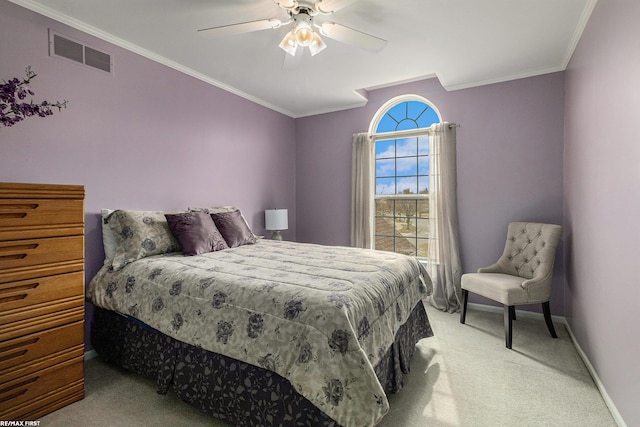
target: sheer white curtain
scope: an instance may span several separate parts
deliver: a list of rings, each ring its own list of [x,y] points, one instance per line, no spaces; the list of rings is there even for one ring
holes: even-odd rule
[[[461,265],[459,253],[459,234],[457,209],[456,148],[456,126],[448,123],[439,123],[431,126],[430,133],[431,164],[429,198],[430,222],[430,233],[435,238],[429,246],[429,261],[427,268],[432,280],[434,289],[433,294],[430,298],[430,303],[437,308],[449,312],[459,311],[461,292],[460,284],[461,276]]]
[[[374,144],[368,133],[359,133],[353,135],[352,142],[352,175],[351,188],[352,192],[351,197],[351,246],[362,248],[372,248],[373,222],[373,184],[374,178],[373,174],[374,160]]]
[[[434,290],[429,302],[437,308],[449,312],[459,311],[461,292],[460,286],[461,274],[461,265],[459,253],[459,236],[457,206],[456,153],[456,127],[448,123],[433,124],[427,131],[430,141],[431,164],[429,196],[430,232],[433,239],[430,244],[427,268],[432,280]],[[365,248],[373,248],[374,178],[375,145],[368,133],[353,134],[352,149],[351,246]]]

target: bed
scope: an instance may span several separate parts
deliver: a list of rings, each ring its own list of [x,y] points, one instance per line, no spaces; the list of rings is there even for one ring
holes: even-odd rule
[[[260,239],[253,235],[238,209],[209,209],[192,212],[167,213],[118,210],[107,215],[107,225],[116,238],[116,250],[88,285],[88,299],[97,307],[92,328],[92,344],[101,357],[156,380],[161,394],[171,389],[183,400],[237,426],[271,425],[376,426],[389,409],[386,393],[399,391],[417,341],[433,334],[422,302],[432,291],[429,275],[415,258],[385,252]],[[201,223],[210,228],[209,217],[219,233],[195,253],[190,237],[208,235]],[[221,236],[229,245],[214,249]]]

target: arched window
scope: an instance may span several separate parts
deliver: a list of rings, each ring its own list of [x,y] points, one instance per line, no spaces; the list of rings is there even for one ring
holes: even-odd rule
[[[375,142],[375,205],[373,222],[374,226],[374,248],[416,256],[422,258],[427,258],[430,238],[429,224],[430,152],[430,140],[427,130],[432,124],[441,122],[441,117],[435,106],[426,99],[415,95],[406,95],[390,100],[378,110],[371,123],[370,132]]]

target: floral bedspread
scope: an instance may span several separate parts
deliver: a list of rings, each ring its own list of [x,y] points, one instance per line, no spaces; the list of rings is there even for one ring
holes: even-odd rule
[[[396,331],[406,321],[417,301],[432,293],[429,275],[415,258],[386,252],[266,240],[260,240],[255,244],[189,257],[176,253],[142,258],[115,272],[107,263],[96,275],[89,285],[88,297],[97,306],[132,316],[178,340],[273,371],[288,379],[298,392],[343,426],[375,426],[389,409],[388,401],[373,369],[393,341]]]

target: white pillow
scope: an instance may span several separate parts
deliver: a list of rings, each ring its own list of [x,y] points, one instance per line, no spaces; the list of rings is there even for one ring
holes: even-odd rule
[[[110,209],[101,209],[101,219],[103,244],[104,248],[105,256],[104,264],[110,263],[115,255],[117,247],[117,242],[111,228],[107,225],[105,221],[108,217],[114,210]]]

